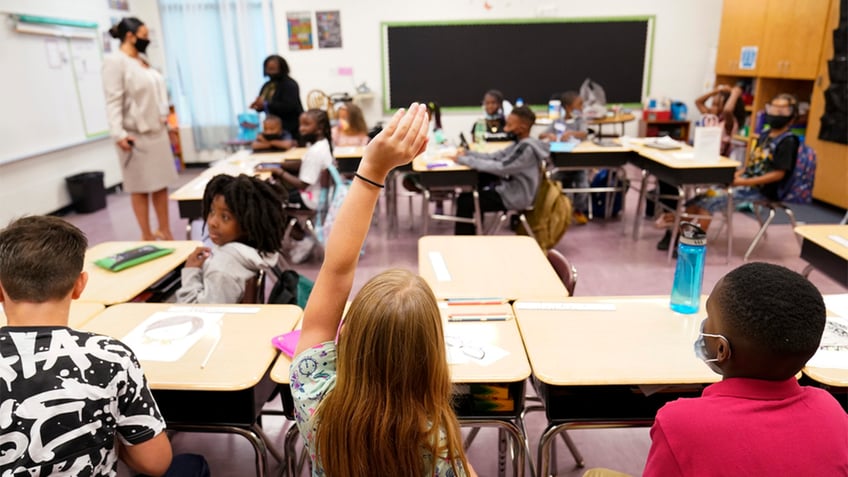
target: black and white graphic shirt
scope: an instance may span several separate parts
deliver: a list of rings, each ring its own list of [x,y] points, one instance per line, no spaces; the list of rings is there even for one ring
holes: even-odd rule
[[[165,425],[147,384],[146,379],[132,351],[122,343],[112,338],[62,327],[1,327],[0,332],[0,477],[85,476],[116,476],[118,456],[115,447],[116,436],[120,436],[124,444],[133,445],[147,441],[164,430]]]

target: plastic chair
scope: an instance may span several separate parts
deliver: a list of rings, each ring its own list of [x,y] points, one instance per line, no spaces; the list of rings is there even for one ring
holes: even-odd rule
[[[329,194],[328,191],[331,186],[332,180],[328,170],[324,169],[319,177],[319,183],[321,188],[319,204],[317,209],[286,207],[285,211],[289,219],[284,232],[283,239],[283,243],[288,247],[292,246],[291,235],[295,227],[299,225],[301,229],[304,233],[308,233],[315,241],[315,247],[321,253],[323,253],[323,247],[321,239],[316,229],[321,220],[319,213],[325,212],[326,206],[326,198]]]
[[[577,284],[578,274],[576,269],[562,253],[555,249],[550,249],[547,253],[547,258],[549,262],[554,269],[566,288],[570,296],[574,296],[574,290]]]
[[[308,92],[306,101],[308,109],[320,109],[329,112],[334,108],[331,107],[330,98],[321,90],[314,89]]]
[[[529,211],[534,210],[531,208],[523,210],[512,210],[500,211],[498,216],[487,232],[487,235],[493,235],[501,229],[508,218],[516,217],[524,229],[528,236],[536,240],[536,238],[526,216]]]
[[[265,272],[260,270],[257,275],[251,278],[246,281],[245,288],[240,304],[261,304],[265,302],[265,295],[264,291],[265,287]]]

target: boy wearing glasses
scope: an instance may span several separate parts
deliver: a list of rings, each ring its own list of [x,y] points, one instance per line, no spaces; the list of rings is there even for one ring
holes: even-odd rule
[[[802,276],[783,267],[764,263],[750,263],[733,270],[717,283],[706,304],[707,315],[695,345],[695,354],[724,379],[705,388],[701,398],[682,399],[666,404],[658,413],[651,431],[652,443],[644,473],[644,477],[774,475],[848,475],[848,416],[833,397],[822,389],[798,385],[796,375],[817,350],[825,325],[825,307],[820,292]]]

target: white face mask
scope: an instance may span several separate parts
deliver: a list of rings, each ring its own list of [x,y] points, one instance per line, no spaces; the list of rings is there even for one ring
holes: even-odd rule
[[[708,367],[717,374],[723,375],[721,368],[715,363],[719,360],[716,358],[708,358],[707,353],[706,346],[704,337],[708,337],[722,339],[729,345],[729,341],[723,335],[703,333],[705,320],[704,319],[701,323],[699,336],[694,343],[694,351],[696,356],[707,364]]]

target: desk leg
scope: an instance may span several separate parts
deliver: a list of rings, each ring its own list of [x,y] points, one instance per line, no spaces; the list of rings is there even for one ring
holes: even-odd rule
[[[641,183],[639,197],[637,204],[637,207],[634,220],[633,237],[634,241],[639,239],[642,214],[644,213],[646,192],[647,192],[648,171],[642,168],[641,173]]]
[[[476,228],[476,235],[484,235],[485,233],[482,223],[482,215],[479,202],[479,193],[476,187],[472,190],[474,205],[474,221]]]
[[[431,194],[426,188],[423,192],[422,203],[422,235],[427,235],[429,225],[430,217],[429,209]]]
[[[186,240],[191,240],[192,225],[192,221],[190,218],[186,226]]]
[[[385,195],[386,199],[386,214],[387,232],[390,237],[397,233],[398,229],[397,199],[396,176],[397,172],[393,170],[388,173],[386,181]]]
[[[809,276],[812,271],[813,271],[814,267],[812,264],[809,264],[803,269],[802,274],[805,278],[809,279]]]
[[[685,193],[683,187],[678,186],[678,192],[677,207],[674,215],[674,219],[671,230],[671,237],[667,254],[667,263],[670,263],[672,259],[676,241],[678,235],[679,227],[682,217],[685,212]]]
[[[730,262],[732,252],[733,232],[733,228],[732,224],[735,207],[733,201],[732,188],[729,184],[726,188],[727,198],[726,225],[727,223],[727,244],[726,263]]]
[[[523,477],[526,465],[525,461],[526,451],[524,445],[524,439],[522,435],[522,431],[514,424],[508,420],[492,419],[460,419],[460,425],[464,427],[470,426],[478,428],[481,427],[495,427],[504,432],[503,436],[509,435],[514,451],[513,469],[515,477]],[[504,468],[500,464],[499,459],[499,471]],[[499,441],[502,435],[499,432]]]
[[[299,430],[295,422],[291,422],[290,426],[286,433],[285,438],[284,450],[285,458],[282,475],[287,475],[290,477],[297,477],[297,457],[296,444],[300,435]]]
[[[168,424],[171,430],[190,432],[199,432],[228,433],[240,435],[246,438],[254,448],[256,472],[257,477],[264,477],[267,467],[267,447],[261,435],[256,432],[257,427],[253,426],[246,428],[226,425],[222,426],[214,425],[174,425]]]

